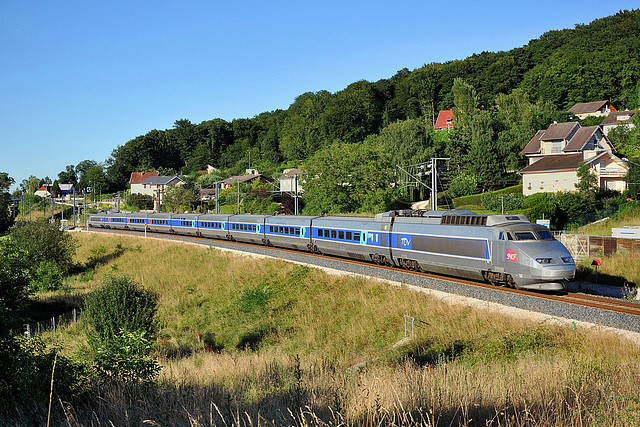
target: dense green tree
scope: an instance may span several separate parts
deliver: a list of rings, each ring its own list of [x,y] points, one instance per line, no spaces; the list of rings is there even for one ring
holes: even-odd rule
[[[30,177],[22,181],[20,185],[22,189],[24,194],[33,194],[40,188],[41,184],[41,180],[33,175],[30,176]]]
[[[497,144],[500,155],[504,160],[507,170],[517,170],[524,167],[524,157],[520,154],[522,150],[539,129],[546,129],[552,121],[552,117],[555,111],[551,103],[539,101],[533,105],[529,100],[529,96],[521,89],[516,89],[508,94],[499,94],[495,100],[496,123],[498,130]]]
[[[195,193],[192,189],[186,187],[186,185],[176,185],[167,189],[163,198],[163,212],[180,212],[191,211],[197,202],[197,197]]]
[[[279,147],[284,158],[290,160],[301,160],[309,157],[322,146],[323,140],[320,128],[320,117],[332,96],[328,91],[320,91],[315,93],[308,92],[297,97],[294,102],[290,107],[281,129],[281,136],[279,142]]]
[[[104,192],[108,191],[109,187],[104,171],[102,166],[98,165],[91,168],[83,175],[83,180],[87,187],[91,187],[94,195]]]
[[[0,236],[6,233],[13,222],[9,207],[10,203],[9,197],[10,198],[9,190],[11,185],[15,182],[7,173],[3,172],[0,175]]]
[[[444,147],[434,141],[432,129],[427,126],[422,118],[417,118],[391,123],[387,127],[383,128],[378,136],[374,136],[372,140],[381,145],[387,151],[391,154],[391,159],[394,165],[406,166],[425,162],[429,161],[432,157],[442,156],[444,152]]]
[[[379,212],[388,209],[392,204],[394,195],[393,178],[393,166],[390,160],[390,155],[380,145],[366,141],[359,144],[348,144],[341,142],[336,142],[330,146],[317,152],[307,164],[307,178],[303,185],[306,192],[304,196],[305,204],[305,212],[310,214],[360,212]]]
[[[76,245],[72,235],[67,232],[61,231],[58,223],[50,223],[44,219],[37,221],[25,221],[17,222],[11,229],[9,235],[20,247],[28,252],[30,261],[35,267],[42,262],[54,262],[63,273],[67,273],[73,265],[73,257],[75,253]]]
[[[61,184],[72,184],[77,187],[77,178],[75,169],[74,165],[67,165],[64,171],[61,171],[58,175],[58,182]]]

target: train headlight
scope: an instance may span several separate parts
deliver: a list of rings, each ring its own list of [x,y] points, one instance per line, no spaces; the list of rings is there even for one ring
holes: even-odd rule
[[[541,264],[551,264],[552,262],[552,258],[536,258],[536,261]]]
[[[561,258],[564,263],[573,263],[574,261],[572,257],[570,256],[566,256],[568,257],[563,257]]]

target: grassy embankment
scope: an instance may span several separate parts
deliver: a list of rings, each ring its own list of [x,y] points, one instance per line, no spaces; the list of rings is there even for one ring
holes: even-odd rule
[[[623,251],[619,251],[609,256],[598,256],[602,263],[602,265],[598,267],[598,271],[601,283],[609,283],[619,285],[640,286],[640,262],[638,262],[638,256],[631,256]],[[629,208],[621,209],[617,214],[610,218],[581,227],[577,231],[581,234],[596,236],[611,236],[612,228],[634,225],[640,225],[640,208],[631,204]],[[578,262],[578,271],[581,276],[589,278],[593,280],[595,276],[595,267],[591,265],[592,258]]]
[[[318,270],[274,260],[262,260],[225,253],[216,250],[149,239],[79,233],[78,262],[98,261],[100,265],[68,280],[68,297],[86,295],[106,273],[123,272],[160,293],[159,318],[162,326],[156,350],[163,368],[157,387],[146,389],[101,388],[99,399],[71,403],[66,418],[82,424],[139,424],[144,420],[150,425],[321,425],[320,419],[334,425],[630,425],[640,423],[640,349],[629,342],[601,331],[541,324],[525,319],[515,319],[499,313],[446,304],[417,292],[364,279],[330,276]],[[82,359],[85,325],[81,322],[48,339],[68,355]],[[403,314],[416,317],[416,336],[410,343],[391,349],[403,336]]]

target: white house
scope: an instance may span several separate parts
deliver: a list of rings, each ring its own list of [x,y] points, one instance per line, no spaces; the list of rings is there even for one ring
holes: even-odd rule
[[[625,126],[630,129],[635,127],[632,121],[635,114],[635,110],[627,110],[625,111],[611,112],[600,124],[602,128],[605,135],[608,135],[610,131],[618,126]]]
[[[158,203],[161,205],[163,201],[165,193],[169,187],[183,185],[186,183],[176,175],[174,176],[161,176],[150,176],[140,183],[140,187],[136,187],[138,194],[142,194],[151,195],[154,199],[154,209],[158,210]]]
[[[538,131],[521,152],[529,158],[529,165],[518,172],[523,176],[523,192],[525,196],[540,192],[573,191],[578,180],[577,172],[582,164],[587,164],[597,177],[600,188],[622,191],[627,187],[623,178],[627,172],[627,165],[615,155],[615,149],[599,126],[582,127],[577,123],[569,122],[567,123],[554,123],[548,129]]]
[[[132,172],[130,179],[130,184],[131,194],[144,194],[143,189],[142,182],[148,178],[154,176],[158,176],[160,172]]]
[[[295,193],[296,191],[296,176],[297,178],[297,189],[298,193],[303,193],[304,191],[302,187],[302,179],[303,170],[295,168],[293,169],[284,169],[283,174],[279,179],[279,186],[280,192]]]
[[[589,116],[608,116],[612,112],[618,111],[613,107],[609,101],[603,100],[604,101],[599,101],[583,103],[578,103],[569,109],[569,111],[579,118],[583,119]]]

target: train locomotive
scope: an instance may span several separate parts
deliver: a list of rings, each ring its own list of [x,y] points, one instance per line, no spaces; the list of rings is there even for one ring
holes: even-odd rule
[[[379,264],[399,266],[411,270],[437,273],[489,282],[495,285],[538,290],[563,290],[565,282],[574,278],[576,266],[570,253],[545,227],[530,223],[525,215],[481,215],[468,211],[424,211],[403,210],[381,213],[372,218],[329,216],[307,216],[228,214],[162,214],[102,212],[90,215],[88,224],[92,227],[157,232],[196,236],[273,246],[367,261]]]

